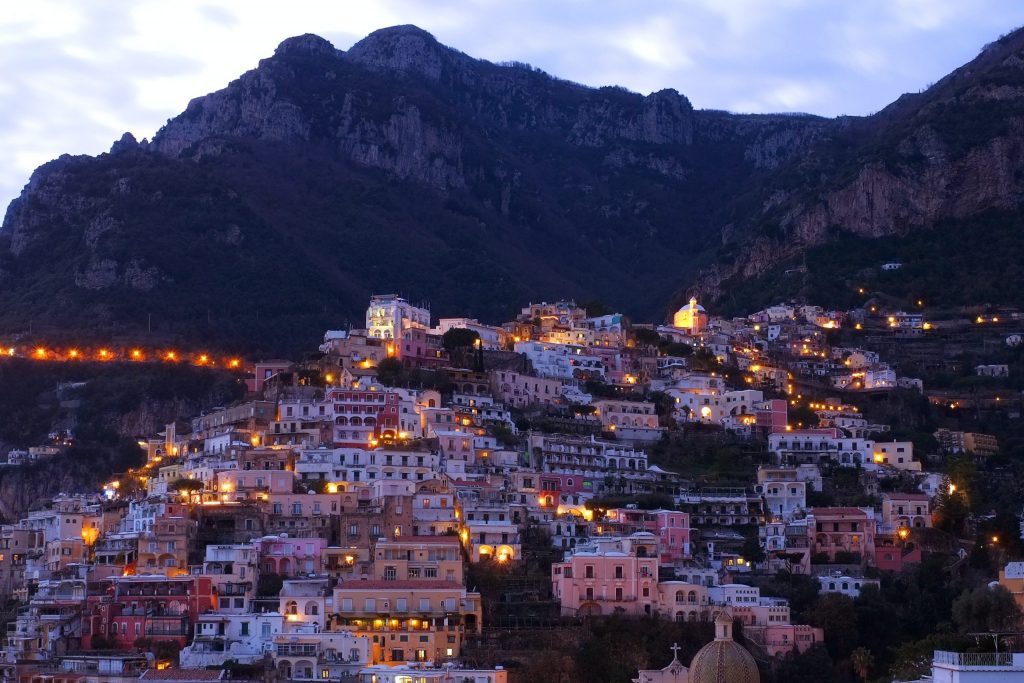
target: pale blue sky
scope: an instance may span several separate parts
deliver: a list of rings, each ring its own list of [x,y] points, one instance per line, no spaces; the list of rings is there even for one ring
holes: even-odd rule
[[[803,111],[829,116],[875,112],[904,92],[918,91],[976,55],[983,45],[1024,23],[1024,3],[1019,0],[610,0],[379,0],[234,0],[140,0],[130,3],[95,0],[36,0],[4,4],[0,27],[0,211],[19,193],[34,167],[63,153],[102,153],[125,131],[147,138],[194,97],[218,89],[271,53],[283,38],[307,32],[319,33],[343,50],[375,28],[413,22],[469,55],[496,61],[522,60],[560,77],[592,85],[617,84],[644,93],[670,86],[689,96],[695,107],[750,112]]]

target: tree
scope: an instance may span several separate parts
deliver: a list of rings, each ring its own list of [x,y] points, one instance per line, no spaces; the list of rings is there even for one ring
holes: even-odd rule
[[[802,405],[794,407],[790,407],[788,412],[789,422],[804,428],[814,428],[818,426],[819,422],[819,418],[816,412],[812,409],[805,405]]]
[[[812,625],[822,627],[825,632],[825,643],[830,655],[837,661],[845,658],[850,655],[859,638],[857,615],[853,600],[847,596],[837,593],[827,593],[819,597],[810,610],[809,619]]]
[[[282,588],[284,579],[280,574],[265,572],[260,572],[257,587],[257,595],[263,597],[276,597]]]
[[[450,352],[459,349],[472,348],[480,338],[476,331],[464,328],[451,328],[442,335],[442,343],[445,349]]]
[[[774,680],[786,683],[818,683],[825,681],[835,680],[836,674],[828,653],[822,645],[815,645],[806,651],[787,658],[782,661],[775,672]]]
[[[984,584],[971,591],[966,590],[953,602],[952,609],[953,621],[961,633],[995,632],[1015,630],[1021,619],[1021,613],[1012,595],[1005,587],[998,585],[990,587]]]
[[[393,358],[385,358],[378,363],[377,368],[377,378],[380,383],[387,386],[394,386],[400,383],[405,374],[405,369],[400,360]]]
[[[867,681],[870,671],[874,664],[874,657],[868,649],[864,647],[858,647],[851,652],[850,659],[852,665],[854,669],[863,681]]]
[[[663,340],[661,336],[656,330],[645,328],[634,328],[634,335],[639,345],[656,346]]]
[[[185,495],[185,496],[191,504],[194,498],[201,495],[201,493],[205,488],[205,484],[200,481],[183,477],[178,479],[171,483],[168,487],[171,490]]]
[[[666,356],[681,357],[686,357],[693,354],[693,348],[691,345],[684,343],[669,343],[661,347],[661,353]]]

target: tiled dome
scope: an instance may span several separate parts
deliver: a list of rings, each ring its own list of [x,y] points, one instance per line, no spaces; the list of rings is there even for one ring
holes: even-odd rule
[[[732,617],[724,613],[718,616],[715,621],[715,640],[702,648],[694,657],[689,669],[690,683],[760,683],[759,674],[757,666],[751,654],[742,646],[732,639]]]

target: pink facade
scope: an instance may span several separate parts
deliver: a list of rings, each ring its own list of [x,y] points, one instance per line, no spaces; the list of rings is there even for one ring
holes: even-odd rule
[[[824,643],[824,632],[822,628],[818,628],[807,625],[781,624],[772,624],[761,628],[746,628],[745,633],[755,641],[762,643],[769,656],[774,657],[784,656],[793,652],[803,653],[815,644]]]
[[[812,561],[814,555],[826,555],[829,562],[836,563],[838,558],[843,561],[842,553],[849,554],[854,561],[844,563],[868,565],[875,565],[875,547],[876,521],[865,511],[858,508],[812,508],[808,511],[807,524],[807,531]]]
[[[562,614],[567,616],[612,614],[619,611],[631,615],[653,614],[657,608],[659,598],[657,544],[656,537],[642,532],[626,538],[605,538],[578,545],[572,555],[563,562],[552,564],[552,580],[554,596],[560,601]]]
[[[503,370],[491,372],[491,388],[495,398],[505,404],[515,407],[523,407],[535,404],[543,404],[547,405],[557,403],[560,399],[563,389],[562,381],[558,379],[536,377],[512,371]]]
[[[755,414],[756,418],[756,426],[757,430],[765,434],[769,434],[779,432],[784,432],[788,422],[788,406],[786,400],[782,399],[768,399],[765,403],[763,408],[757,410]]]
[[[445,365],[448,361],[448,355],[441,342],[441,337],[437,335],[431,335],[427,330],[413,327],[402,331],[400,339],[394,342],[394,355],[407,365],[430,367],[439,367]]]
[[[540,486],[544,496],[551,495],[556,503],[559,499],[559,495],[593,494],[597,488],[594,478],[571,474],[551,473],[544,473],[539,476]]]
[[[320,571],[322,553],[327,541],[322,538],[291,538],[270,536],[259,539],[262,571],[277,574],[288,577],[298,574],[311,574]]]
[[[390,391],[361,389],[336,389],[329,390],[326,399],[329,405],[329,412],[334,424],[333,442],[335,447],[359,447],[366,448],[374,440],[386,435],[397,438],[399,430],[399,416],[401,399],[398,393]]]
[[[879,534],[875,540],[875,562],[878,569],[885,571],[902,572],[910,565],[920,564],[922,560],[922,550],[914,544],[900,539],[896,534]]]
[[[217,598],[213,591],[212,578],[203,576],[170,578],[156,575],[118,577],[101,593],[89,595],[87,601],[87,616],[82,619],[82,646],[87,649],[92,648],[92,639],[98,637],[107,643],[106,647],[125,650],[135,647],[135,641],[144,638],[163,641],[172,641],[181,646],[185,645],[199,616],[216,607]]]
[[[260,361],[255,364],[253,377],[246,380],[247,387],[250,392],[258,393],[263,391],[266,382],[275,375],[285,372],[291,369],[292,365],[290,361],[283,360]]]
[[[689,557],[691,553],[690,546],[690,522],[689,513],[669,510],[637,510],[620,508],[607,511],[607,523],[616,533],[627,534],[644,531],[654,534],[658,541],[658,551],[661,561],[669,564]]]

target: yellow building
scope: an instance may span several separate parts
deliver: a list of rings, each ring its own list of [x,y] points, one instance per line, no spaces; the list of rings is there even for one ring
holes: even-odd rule
[[[140,574],[158,574],[170,577],[188,574],[187,555],[189,519],[181,517],[167,517],[156,520],[151,532],[140,534],[138,541],[137,562],[136,570]]]
[[[459,657],[465,635],[478,633],[482,623],[482,611],[479,593],[468,592],[460,583],[418,579],[414,580],[359,580],[342,583],[334,589],[334,613],[330,625],[332,631],[346,630],[369,637],[371,642],[371,664],[410,661],[448,661]]]
[[[1019,608],[1024,612],[1024,562],[1009,562],[999,573],[999,584],[1005,588],[1010,592]]]
[[[698,334],[707,326],[707,314],[704,308],[698,304],[696,297],[691,297],[688,304],[679,309],[674,315],[673,320],[673,327],[686,330],[691,334]]]
[[[454,535],[443,536],[418,536],[383,539],[377,542],[374,552],[373,578],[377,580],[419,580],[438,581],[463,584],[463,564],[459,537]]]

